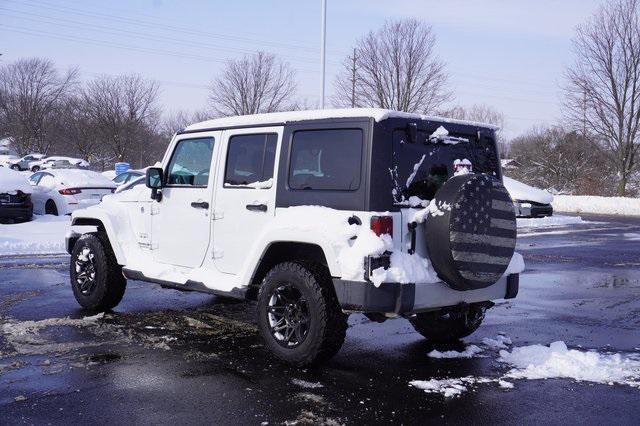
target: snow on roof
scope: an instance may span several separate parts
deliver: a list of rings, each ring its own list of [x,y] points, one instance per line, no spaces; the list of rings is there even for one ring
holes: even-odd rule
[[[468,121],[441,117],[402,112],[384,109],[372,108],[353,108],[351,109],[334,109],[312,110],[270,113],[250,115],[228,117],[213,119],[190,125],[183,130],[188,131],[196,131],[211,128],[218,128],[283,123],[319,119],[352,118],[373,118],[377,123],[389,118],[405,118],[409,119],[434,121],[446,123],[470,125],[496,130],[500,127],[491,124]]]
[[[31,186],[26,178],[18,172],[4,167],[0,167],[0,193],[9,194],[15,195],[17,191],[21,191],[25,193],[32,193]]]
[[[90,170],[74,169],[50,169],[45,172],[51,174],[55,177],[57,182],[60,186],[71,187],[102,187],[115,188],[116,186],[111,180],[99,173]]]

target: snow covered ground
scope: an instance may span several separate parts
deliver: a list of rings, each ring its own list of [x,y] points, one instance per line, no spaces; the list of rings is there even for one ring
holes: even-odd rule
[[[18,224],[0,224],[0,256],[7,255],[40,254],[56,254],[65,253],[64,241],[66,233],[70,224],[70,217],[66,216],[34,215],[34,221]]]
[[[640,198],[620,197],[581,196],[560,195],[555,195],[552,204],[554,211],[562,212],[577,213],[605,214],[610,215],[640,216]]]
[[[539,218],[517,218],[517,228],[525,228],[550,227],[571,225],[576,224],[585,223],[581,217],[577,216],[555,215],[554,216]]]
[[[509,348],[512,344],[511,339],[503,335],[499,335],[494,339],[484,337],[482,344],[484,348],[471,344],[464,351],[449,351],[445,352],[433,351],[426,355],[431,358],[444,359],[464,359],[487,356],[480,354],[486,351],[499,350],[498,362],[511,368],[500,377],[482,377],[468,376],[456,378],[434,378],[427,380],[411,380],[409,385],[429,393],[438,393],[448,398],[473,389],[480,384],[496,383],[500,388],[507,390],[514,387],[513,380],[565,379],[609,385],[622,385],[640,389],[640,353],[625,354],[568,348],[564,342],[556,341],[547,346],[539,344]]]

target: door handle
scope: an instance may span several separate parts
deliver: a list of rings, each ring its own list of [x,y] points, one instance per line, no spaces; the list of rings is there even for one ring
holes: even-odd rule
[[[267,205],[265,204],[248,204],[247,206],[246,204],[246,209],[252,211],[259,211],[266,212],[267,210]]]
[[[191,203],[191,207],[195,208],[208,209],[209,207],[209,203],[205,201],[201,201],[203,202],[193,202]]]

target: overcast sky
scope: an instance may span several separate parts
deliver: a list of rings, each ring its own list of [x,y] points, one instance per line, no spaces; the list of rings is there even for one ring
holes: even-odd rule
[[[121,0],[0,0],[0,60],[5,64],[21,57],[34,56],[51,58],[59,67],[79,66],[85,80],[101,73],[114,74],[136,72],[161,82],[161,102],[166,110],[202,110],[207,100],[207,86],[226,60],[260,49],[278,54],[297,70],[299,95],[313,104],[319,101],[320,83],[319,41],[320,37],[320,0],[236,1]],[[412,0],[375,1],[367,0],[328,0],[327,33],[327,91],[332,94],[335,74],[357,39],[370,30],[378,28],[389,18],[416,17],[432,25],[437,38],[437,53],[446,63],[456,104],[485,103],[506,114],[506,135],[514,136],[537,124],[555,122],[560,116],[560,88],[564,71],[572,62],[571,41],[575,28],[597,9],[603,0],[472,1]]]

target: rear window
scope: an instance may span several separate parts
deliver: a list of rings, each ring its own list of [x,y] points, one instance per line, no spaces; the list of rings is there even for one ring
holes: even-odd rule
[[[292,142],[290,166],[288,180],[290,189],[307,190],[330,190],[353,191],[358,189],[360,184],[363,138],[363,131],[359,129],[330,129],[326,130],[320,130],[298,131],[294,133]]]
[[[476,137],[468,135],[459,135],[451,134],[453,141],[434,143],[429,141],[430,132],[417,131],[417,141],[410,143],[406,129],[399,129],[393,131],[393,157],[394,167],[392,171],[392,176],[394,180],[394,201],[398,203],[412,196],[417,196],[426,200],[432,200],[438,190],[456,171],[456,164],[470,164],[469,168],[476,173],[488,173],[496,176],[499,169],[496,151],[491,142],[485,138],[479,141]],[[462,139],[457,142],[455,138]]]

